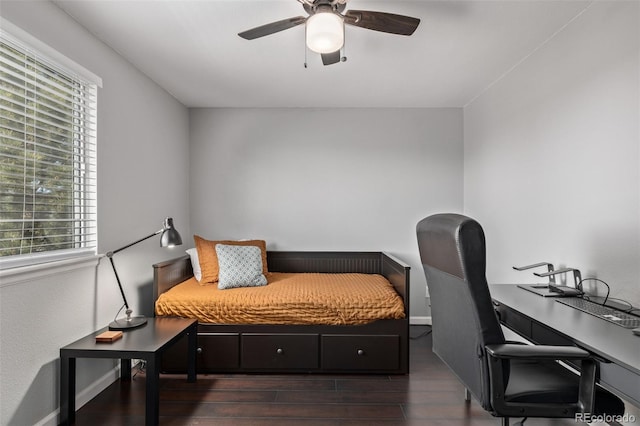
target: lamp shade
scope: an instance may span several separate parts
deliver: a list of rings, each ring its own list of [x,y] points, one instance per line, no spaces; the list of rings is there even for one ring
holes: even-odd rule
[[[334,13],[330,10],[326,11],[320,10],[308,18],[306,24],[306,43],[309,49],[317,53],[323,54],[330,53],[340,50],[344,43],[344,25],[342,17]]]
[[[164,228],[161,236],[160,243],[161,247],[173,247],[182,244],[182,240],[180,235],[178,231],[174,227],[172,218],[166,218],[164,222]]]

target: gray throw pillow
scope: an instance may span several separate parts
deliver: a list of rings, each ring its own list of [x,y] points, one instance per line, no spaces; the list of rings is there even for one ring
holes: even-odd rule
[[[267,280],[263,273],[262,256],[260,248],[255,246],[231,245],[217,244],[215,247],[218,259],[219,271],[218,289],[225,289],[243,287],[262,286],[267,284]]]

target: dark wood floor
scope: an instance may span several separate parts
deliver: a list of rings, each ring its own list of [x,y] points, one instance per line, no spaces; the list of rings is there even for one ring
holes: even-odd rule
[[[401,376],[350,375],[346,376],[296,375],[199,375],[196,383],[187,383],[184,376],[162,376],[160,394],[160,420],[161,425],[272,426],[306,425],[311,426],[374,426],[378,425],[441,426],[498,426],[500,420],[485,413],[475,402],[465,403],[463,387],[431,351],[431,336],[422,336],[411,341],[410,374]],[[144,425],[144,374],[139,374],[129,383],[116,382],[78,411],[76,425]],[[577,424],[571,419],[557,420],[529,419],[525,426],[566,426]],[[411,336],[420,336],[427,328],[422,326],[411,326]]]

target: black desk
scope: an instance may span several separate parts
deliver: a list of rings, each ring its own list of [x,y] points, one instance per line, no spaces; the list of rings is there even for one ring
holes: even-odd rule
[[[188,382],[194,382],[196,378],[197,321],[192,319],[170,318],[149,318],[146,325],[129,331],[125,331],[123,337],[113,343],[96,343],[95,336],[108,328],[97,331],[83,338],[60,349],[61,367],[60,394],[60,423],[63,425],[75,423],[75,400],[76,358],[110,358],[121,359],[121,380],[131,380],[131,359],[141,359],[146,361],[146,400],[145,421],[147,425],[159,425],[159,378],[160,356],[164,350],[186,334],[188,335]]]
[[[511,329],[534,343],[554,345],[572,345],[580,347],[592,353],[599,362],[599,383],[624,399],[640,407],[640,336],[634,335],[630,329],[624,328],[557,302],[556,298],[542,297],[513,285],[490,285],[490,291],[502,323]]]

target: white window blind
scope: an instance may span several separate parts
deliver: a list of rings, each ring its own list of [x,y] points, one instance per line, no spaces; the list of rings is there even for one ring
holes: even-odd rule
[[[97,244],[96,127],[97,85],[58,65],[8,34],[0,31],[0,269],[28,265],[76,256],[96,253]]]

